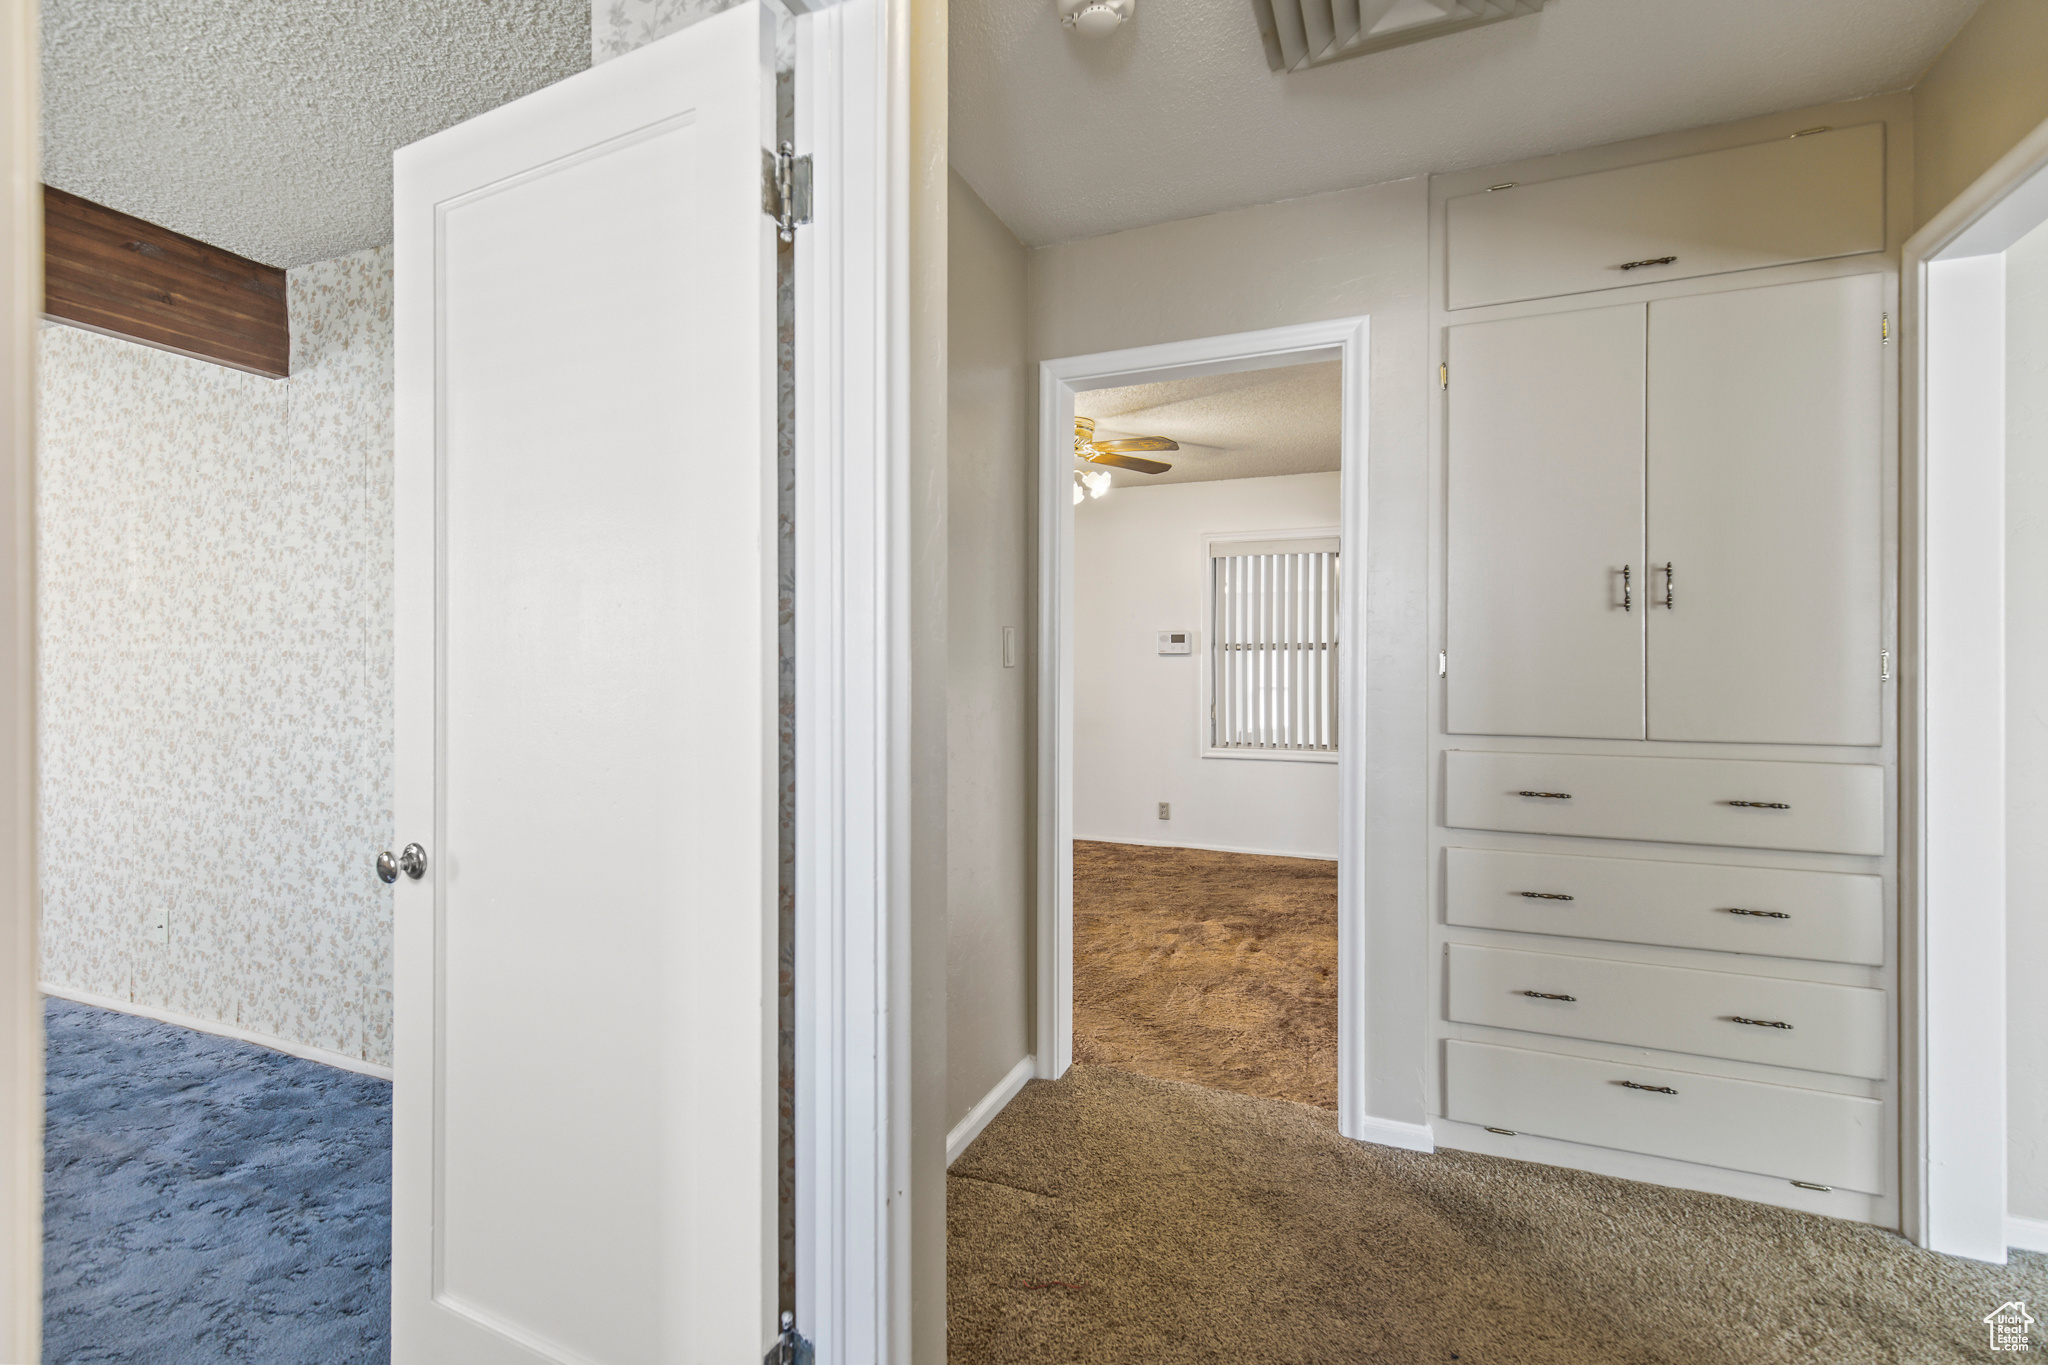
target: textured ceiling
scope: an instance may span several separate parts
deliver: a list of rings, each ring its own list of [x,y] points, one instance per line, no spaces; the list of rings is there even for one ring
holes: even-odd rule
[[[951,0],[951,158],[957,170],[1026,244],[1041,245],[1244,206],[1434,172],[1456,170],[1904,88],[1912,84],[1979,3],[1975,0],[1552,0],[1542,12],[1289,75],[1269,72],[1249,0],[1141,0],[1130,23],[1100,41],[1063,31],[1052,0]]]
[[[391,241],[391,152],[402,146],[588,67],[591,47],[591,0],[42,0],[43,163],[47,183],[267,264],[290,267]]]
[[[1328,471],[1340,469],[1341,369],[1337,360],[1192,379],[1082,392],[1075,399],[1076,415],[1096,418],[1099,440],[1145,435],[1165,436],[1180,442],[1182,450],[1160,456],[1175,467],[1161,476],[1114,470],[1113,488]]]

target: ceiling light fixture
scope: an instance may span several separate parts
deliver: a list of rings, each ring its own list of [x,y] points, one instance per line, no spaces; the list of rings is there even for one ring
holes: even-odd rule
[[[1085,37],[1100,37],[1113,32],[1132,16],[1135,0],[1057,0],[1062,25]]]

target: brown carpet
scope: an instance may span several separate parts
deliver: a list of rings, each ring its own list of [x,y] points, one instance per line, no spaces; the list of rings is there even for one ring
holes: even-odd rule
[[[1991,1360],[1980,1318],[2013,1298],[2029,1301],[2048,1339],[2048,1257],[2020,1254],[2005,1268],[1939,1257],[1863,1225],[1538,1165],[1456,1152],[1428,1156],[1347,1141],[1329,1112],[1095,1067],[1078,1067],[1059,1083],[1032,1081],[951,1169],[948,1187],[950,1365],[1121,1365],[1167,1361],[1264,1365],[1458,1361],[1463,1365],[1900,1365]]]
[[[1337,1083],[1337,863],[1326,861],[1078,841],[1074,844],[1074,1054],[1077,1061],[1334,1109]]]

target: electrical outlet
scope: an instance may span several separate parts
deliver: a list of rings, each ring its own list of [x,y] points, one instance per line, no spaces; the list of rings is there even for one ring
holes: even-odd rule
[[[1171,819],[1171,810],[1170,803],[1162,801],[1158,803],[1158,819],[1163,821]]]
[[[154,911],[150,924],[150,933],[153,940],[160,945],[167,945],[169,937],[169,912],[167,907],[160,907]]]

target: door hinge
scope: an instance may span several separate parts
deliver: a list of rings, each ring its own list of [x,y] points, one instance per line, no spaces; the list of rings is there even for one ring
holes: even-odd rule
[[[762,150],[763,180],[763,211],[777,223],[780,238],[784,243],[793,241],[796,227],[812,222],[812,158],[808,155],[796,156],[790,143],[784,142],[777,151]]]
[[[763,1365],[812,1365],[814,1356],[812,1344],[794,1328],[794,1313],[785,1311],[780,1316],[781,1331],[764,1358]]]
[[[1889,313],[1881,313],[1881,344],[1889,345],[1890,337]]]
[[[1448,384],[1448,367],[1447,363],[1440,363],[1439,370],[1440,388],[1447,390]]]

